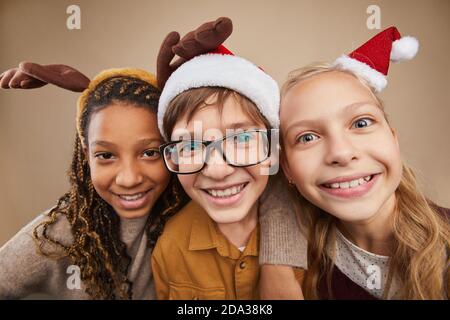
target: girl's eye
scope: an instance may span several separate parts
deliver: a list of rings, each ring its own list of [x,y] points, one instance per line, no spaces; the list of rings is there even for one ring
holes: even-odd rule
[[[373,120],[372,120],[368,118],[362,118],[357,120],[352,124],[353,129],[354,128],[362,128],[370,126],[372,123],[373,125]]]
[[[319,138],[317,135],[310,133],[306,133],[308,134],[301,135],[301,136],[297,138],[297,142],[304,144],[311,142]]]
[[[156,159],[160,157],[160,153],[159,150],[153,149],[147,149],[149,150],[144,151],[143,155],[148,158]]]
[[[99,153],[95,155],[95,157],[101,160],[110,160],[114,158],[113,154],[108,152],[103,152],[105,153]]]

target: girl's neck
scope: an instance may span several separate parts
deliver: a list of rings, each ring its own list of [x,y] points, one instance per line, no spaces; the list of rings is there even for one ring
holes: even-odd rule
[[[250,235],[257,225],[258,221],[258,205],[256,202],[255,205],[251,208],[249,212],[245,217],[245,218],[237,222],[231,223],[217,223],[218,228],[229,241],[238,248],[246,246],[250,238]]]
[[[367,251],[380,255],[388,256],[391,254],[393,230],[393,220],[396,204],[395,192],[383,205],[376,214],[369,219],[362,221],[353,222],[339,221],[338,226],[339,231],[349,240],[359,247]]]
[[[129,248],[136,239],[143,231],[145,226],[148,219],[149,213],[141,217],[132,218],[120,217],[120,235],[121,239],[125,244]]]

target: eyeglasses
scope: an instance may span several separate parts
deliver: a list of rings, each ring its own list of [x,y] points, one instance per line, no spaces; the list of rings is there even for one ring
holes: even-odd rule
[[[271,131],[275,129],[268,130],[262,129],[254,129],[246,131],[238,132],[213,141],[191,140],[180,140],[167,143],[160,146],[160,151],[163,156],[165,164],[169,171],[179,174],[190,174],[200,172],[209,160],[212,151],[217,150],[221,154],[224,161],[231,166],[238,167],[244,167],[256,165],[262,162],[270,157],[271,149]]]

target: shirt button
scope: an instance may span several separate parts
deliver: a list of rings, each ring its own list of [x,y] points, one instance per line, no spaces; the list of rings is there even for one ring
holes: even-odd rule
[[[240,266],[241,269],[245,269],[246,265],[247,264],[243,261],[242,261],[239,266]]]

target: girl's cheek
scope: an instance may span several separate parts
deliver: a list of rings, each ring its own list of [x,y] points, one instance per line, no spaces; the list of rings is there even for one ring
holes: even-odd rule
[[[370,141],[366,141],[365,146],[371,149],[372,154],[375,154],[381,161],[389,163],[392,166],[398,166],[398,163],[401,163],[399,146],[395,137],[389,132],[385,132],[382,134],[374,135]]]
[[[107,188],[114,180],[115,173],[111,169],[103,168],[100,166],[93,164],[90,168],[91,179],[93,183],[94,187],[96,187],[96,189],[100,189]]]
[[[170,178],[170,174],[167,170],[163,162],[162,162],[157,166],[156,166],[155,170],[152,170],[153,174],[154,176],[155,174],[155,179],[158,183],[162,184],[166,184],[169,182]]]
[[[293,175],[298,184],[305,180],[306,176],[314,170],[311,167],[312,161],[310,160],[311,156],[307,153],[293,149],[287,155],[290,168]]]

